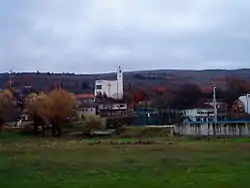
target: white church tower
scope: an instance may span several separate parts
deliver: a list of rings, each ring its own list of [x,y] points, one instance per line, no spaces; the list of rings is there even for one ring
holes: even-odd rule
[[[118,99],[123,99],[123,72],[120,66],[119,66],[117,70],[117,79],[115,80],[96,80],[95,83],[95,90],[94,92],[95,96],[101,95],[105,95],[104,94],[111,98]]]
[[[118,67],[117,76],[117,89],[118,99],[123,99],[123,72],[120,66]]]

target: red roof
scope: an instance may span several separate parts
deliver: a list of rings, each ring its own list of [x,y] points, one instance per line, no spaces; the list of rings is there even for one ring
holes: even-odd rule
[[[76,99],[91,99],[95,98],[94,94],[79,94],[75,95]]]

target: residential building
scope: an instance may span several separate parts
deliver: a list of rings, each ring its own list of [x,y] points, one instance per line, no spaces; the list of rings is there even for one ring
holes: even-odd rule
[[[79,117],[83,117],[85,113],[86,114],[91,114],[95,115],[96,113],[96,107],[97,107],[95,103],[95,96],[92,94],[79,94],[75,95],[75,96],[77,100],[79,110],[78,113]]]
[[[205,123],[214,121],[214,110],[212,106],[208,104],[203,104],[205,105],[200,105],[195,108],[182,110],[180,112],[181,117],[182,115],[183,121],[184,123],[193,122],[203,122]],[[227,116],[226,109],[225,105],[222,105],[222,102],[220,106],[217,106],[217,121],[222,121],[226,120]]]
[[[95,96],[92,94],[78,94],[76,95],[75,96],[77,101],[79,105],[90,104],[94,103],[95,101]]]
[[[120,100],[109,98],[102,98],[96,100],[97,108],[97,114],[101,116],[106,118],[106,121],[109,128],[113,128],[120,125],[131,125],[133,121],[134,116],[131,109],[128,109],[127,102],[124,100]]]
[[[245,94],[247,95],[240,96],[239,99],[243,104],[244,106],[244,112],[248,114],[250,114],[250,94]]]
[[[214,113],[214,112],[213,108],[209,107],[211,108],[198,108],[182,110],[181,113],[182,117],[183,115],[184,121],[185,122],[204,122],[213,121]]]
[[[97,113],[97,107],[95,103],[91,104],[89,104],[81,105],[79,106],[78,115],[80,118],[84,118],[84,115],[96,115]]]
[[[97,100],[98,109],[98,113],[102,116],[122,116],[127,115],[128,109],[126,101],[122,100],[116,100],[108,98],[104,99],[102,99],[98,101]]]

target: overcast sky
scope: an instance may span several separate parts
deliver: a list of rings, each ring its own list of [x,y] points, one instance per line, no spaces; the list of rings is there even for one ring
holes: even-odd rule
[[[245,68],[250,67],[250,1],[244,0],[1,0],[0,5],[0,73],[12,69],[16,71],[42,71],[88,73],[114,71],[119,64],[126,70],[155,69],[176,69]]]

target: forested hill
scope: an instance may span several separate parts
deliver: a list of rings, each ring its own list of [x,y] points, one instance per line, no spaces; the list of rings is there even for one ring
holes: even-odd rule
[[[124,72],[124,82],[125,90],[133,90],[139,87],[147,88],[148,89],[158,87],[170,88],[173,89],[178,88],[188,83],[197,84],[203,87],[210,86],[214,82],[222,88],[228,78],[237,78],[239,81],[244,80],[250,83],[250,69],[239,69],[237,70],[204,70],[200,71],[190,70],[160,70],[128,72]],[[85,93],[92,92],[94,87],[94,81],[97,79],[116,79],[116,73],[94,74],[85,75],[81,75],[65,73],[60,74],[48,73],[42,73],[39,72],[35,73],[11,73],[13,74],[4,73],[0,74],[0,87],[3,88],[10,86],[9,80],[12,79],[11,85],[16,87],[21,86],[32,86],[36,89],[43,90],[47,90],[59,85],[63,86],[67,90],[77,93]]]

